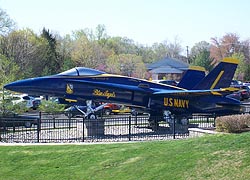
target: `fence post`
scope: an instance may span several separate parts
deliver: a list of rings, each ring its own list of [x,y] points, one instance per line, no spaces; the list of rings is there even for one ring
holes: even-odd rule
[[[53,116],[53,124],[54,130],[56,128],[56,124],[54,114]]]
[[[135,126],[137,126],[137,112],[135,115]]]
[[[39,144],[40,137],[41,123],[41,117],[42,119],[41,110],[39,113],[39,117],[37,127],[37,141]]]
[[[85,131],[84,125],[85,123],[84,122],[85,118],[83,116],[83,120],[82,123],[83,121],[82,126],[82,130],[83,134],[82,138],[82,142],[84,142],[85,134],[84,129]]]
[[[172,116],[173,120],[173,139],[177,138],[175,136],[176,131],[175,133],[175,127],[176,123],[175,125],[176,122],[175,115]]]
[[[131,141],[131,116],[129,116],[129,141]]]
[[[70,130],[71,128],[71,117],[69,115],[68,121],[69,119],[68,123],[70,123],[68,125]]]
[[[216,127],[216,114],[214,112],[213,117],[214,121],[213,126]]]

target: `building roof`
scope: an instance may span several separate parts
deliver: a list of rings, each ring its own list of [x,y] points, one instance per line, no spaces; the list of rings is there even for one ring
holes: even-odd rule
[[[148,70],[150,70],[158,68],[169,67],[174,68],[181,71],[189,69],[187,68],[190,66],[186,63],[182,61],[177,59],[171,58],[166,57],[166,58],[160,60],[153,63],[147,65]],[[170,73],[172,72],[168,72],[166,73]]]
[[[157,74],[169,74],[167,73],[176,74],[180,74],[184,71],[168,66],[164,66],[156,68],[155,68],[149,71],[152,73]]]

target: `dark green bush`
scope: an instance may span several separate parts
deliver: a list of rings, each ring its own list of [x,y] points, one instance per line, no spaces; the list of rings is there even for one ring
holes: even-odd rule
[[[216,120],[216,131],[220,132],[235,133],[241,132],[243,131],[250,126],[250,115],[248,114],[244,114],[242,115],[235,115],[225,116],[217,117]]]

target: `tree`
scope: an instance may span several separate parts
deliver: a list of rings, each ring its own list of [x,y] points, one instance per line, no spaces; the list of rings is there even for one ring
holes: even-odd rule
[[[32,77],[40,72],[40,69],[43,68],[43,64],[40,63],[43,62],[44,56],[46,55],[45,42],[40,39],[39,38],[32,30],[28,29],[24,29],[24,30],[13,31],[7,35],[2,37],[0,40],[0,53],[5,56],[8,60],[15,64],[19,66],[19,71],[15,73],[19,78],[23,78]]]
[[[107,41],[107,37],[108,38],[105,25],[103,25],[99,24],[96,28],[96,32],[95,33],[96,39],[98,42],[98,44],[102,46],[103,47],[104,47]]]
[[[121,74],[120,68],[120,64],[118,56],[119,55],[113,54],[109,56],[106,61],[106,71],[113,74]]]
[[[26,106],[26,102],[23,101],[15,104],[14,102],[13,104],[13,100],[14,100],[12,96],[7,93],[5,93],[4,99],[0,99],[0,115],[4,115],[3,116],[7,115],[7,116],[13,113],[17,114],[21,114],[28,111],[28,108]]]
[[[4,84],[10,83],[11,82],[17,79],[16,72],[18,72],[18,66],[14,63],[13,63],[9,60],[3,55],[0,54],[0,73],[1,71],[0,76],[0,87],[2,88]]]
[[[114,54],[108,58],[106,63],[107,67],[107,71],[110,73],[119,74],[127,76],[131,76],[141,78],[145,78],[146,76],[146,68],[143,62],[141,57],[133,54],[124,54],[116,55]]]
[[[217,64],[219,61],[225,57],[230,57],[235,53],[239,52],[241,44],[240,43],[238,34],[228,33],[220,39],[216,38],[211,38],[212,44],[210,49],[211,57],[215,59],[214,60],[213,64]]]
[[[168,52],[168,48],[166,42],[168,41],[165,41],[165,43],[154,43],[152,46],[153,52],[154,50],[155,56],[154,61],[165,58],[167,56]]]
[[[88,40],[88,39],[84,31],[81,30],[79,31],[74,32],[73,36],[72,47],[72,53],[71,51],[72,56],[72,60],[76,66],[83,66],[91,68],[97,68],[99,64],[104,64],[106,57],[102,47],[95,41],[93,42]]]
[[[176,36],[174,42],[170,42],[166,40],[161,43],[154,43],[152,47],[153,50],[155,54],[155,61],[167,57],[180,59],[182,50],[182,48],[180,44],[180,42]]]
[[[175,37],[174,42],[170,42],[167,46],[168,48],[168,52],[167,56],[173,58],[180,58],[181,55],[180,55],[183,50],[181,46],[180,41],[177,37]]]
[[[57,44],[56,48],[62,64],[61,66],[61,70],[64,71],[72,68],[76,66],[72,60],[72,53],[71,55],[73,48],[72,46],[73,40],[69,34],[68,34],[63,37],[58,36]]]
[[[6,12],[0,8],[0,34],[4,35],[5,34],[9,33],[15,26],[15,25],[14,21],[10,18]]]
[[[49,29],[47,30],[44,28],[43,28],[41,36],[43,38],[47,41],[48,46],[47,49],[47,53],[46,58],[44,64],[45,67],[47,72],[44,73],[47,74],[53,74],[57,73],[61,71],[62,63],[64,63],[60,61],[59,56],[56,50],[57,42],[56,38],[55,37],[52,33],[50,33]]]
[[[209,71],[214,67],[211,64],[213,60],[214,59],[210,58],[210,52],[206,50],[204,50],[202,51],[193,58],[191,65],[199,66],[203,67],[208,71]]]
[[[215,57],[214,58],[213,64],[215,64],[219,61],[225,57],[235,57],[239,59],[240,59],[240,63],[237,69],[236,74],[236,78],[243,80],[249,79],[250,65],[250,45],[249,40],[243,41],[238,40],[241,38],[237,35],[232,33],[228,33],[220,39],[216,38],[212,38],[212,45],[210,50],[211,56],[211,57]]]
[[[212,67],[213,58],[210,57],[210,44],[205,41],[203,41],[196,43],[191,49],[191,51],[189,56],[190,64],[192,65],[204,67],[205,69],[209,71],[211,70],[213,66]]]
[[[111,53],[120,54],[137,54],[137,48],[135,44],[134,45],[134,41],[128,38],[124,37],[119,37],[120,36],[116,37],[112,37],[107,39],[105,46],[105,48],[110,49],[108,50],[113,52]]]
[[[117,57],[119,58],[120,71],[122,75],[128,76],[132,76],[132,74],[135,69],[135,60],[136,56],[135,55],[127,54],[121,54]]]
[[[235,73],[234,78],[238,80],[242,80],[242,82],[245,78],[246,73],[248,68],[249,68],[249,65],[246,65],[244,62],[245,57],[244,57],[243,53],[236,53],[232,55],[232,57],[238,59],[239,61],[239,63]]]
[[[210,51],[210,46],[211,46],[208,42],[204,41],[200,41],[202,42],[194,43],[196,44],[192,47],[189,55],[190,59],[196,58],[194,57],[196,56],[200,53],[205,50],[208,51]]]
[[[144,63],[152,63],[156,58],[157,60],[156,55],[152,48],[148,46],[138,45],[137,44],[137,48],[136,52],[137,51],[136,55],[141,56]]]
[[[57,102],[48,100],[43,100],[40,106],[39,107],[39,108],[41,111],[53,114],[60,112],[61,112],[65,109],[65,105],[63,104],[58,104]]]

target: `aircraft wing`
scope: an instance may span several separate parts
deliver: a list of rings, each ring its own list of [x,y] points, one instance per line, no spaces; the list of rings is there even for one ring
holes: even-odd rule
[[[159,90],[154,90],[156,91],[152,94],[156,96],[170,95],[187,96],[193,96],[208,95],[212,95],[210,94],[217,95],[222,95],[227,94],[230,92],[226,89],[221,89],[205,90],[161,90],[157,89]]]

